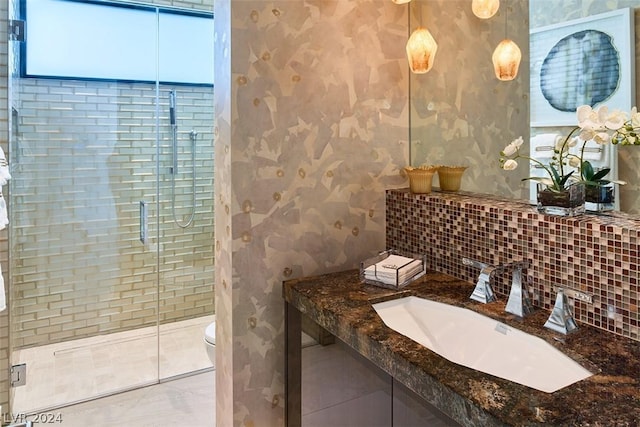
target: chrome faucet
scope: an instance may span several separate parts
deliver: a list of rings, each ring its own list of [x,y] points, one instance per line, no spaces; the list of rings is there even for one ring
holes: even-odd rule
[[[528,267],[529,263],[525,261],[520,262],[515,262],[507,265],[506,267],[512,268],[512,282],[508,300],[506,306],[505,311],[520,317],[524,317],[528,315],[533,311],[533,307],[530,301],[526,288],[523,289],[522,282],[522,269]]]
[[[528,261],[519,261],[495,266],[491,266],[484,263],[466,258],[462,258],[462,264],[475,267],[481,269],[480,275],[470,299],[483,303],[494,302],[496,298],[490,282],[494,273],[506,270],[512,270],[512,283],[510,292],[505,311],[520,317],[524,317],[534,311],[527,292],[522,285],[522,270],[529,265]]]
[[[462,258],[462,262],[464,265],[476,267],[481,269],[479,277],[473,292],[470,297],[473,300],[483,303],[488,303],[496,300],[495,294],[491,286],[490,281],[492,276],[498,269],[498,267],[488,265],[484,263],[466,258]]]
[[[558,288],[555,303],[551,314],[544,326],[552,330],[563,334],[567,334],[577,329],[578,327],[568,304],[567,296],[562,288]]]

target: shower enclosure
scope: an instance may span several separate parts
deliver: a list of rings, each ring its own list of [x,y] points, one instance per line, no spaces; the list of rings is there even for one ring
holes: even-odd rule
[[[9,45],[9,83],[10,135],[8,156],[12,177],[9,188],[9,271],[4,273],[9,287],[10,346],[12,367],[11,412],[30,414],[212,368],[203,343],[204,329],[214,316],[213,191],[213,82],[194,78],[192,71],[204,72],[200,62],[209,58],[204,40],[213,38],[213,0],[207,5],[200,0],[173,1],[171,7],[119,1],[35,0],[10,0],[9,15],[14,30]],[[57,22],[56,32],[64,19],[77,28],[68,43],[95,44],[90,52],[75,51],[38,21]],[[195,41],[180,39],[187,30],[197,27],[208,32]],[[127,61],[124,51],[130,44],[148,41]],[[145,62],[141,77],[125,74],[135,69],[135,61]],[[37,31],[42,29],[43,50],[38,51]],[[25,41],[19,29],[23,25],[29,30]]]

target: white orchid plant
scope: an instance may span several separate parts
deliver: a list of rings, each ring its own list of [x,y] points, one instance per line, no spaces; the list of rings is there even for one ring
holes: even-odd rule
[[[640,145],[640,114],[635,106],[628,114],[619,110],[610,111],[605,105],[595,109],[588,105],[582,105],[576,109],[578,124],[564,139],[559,139],[554,148],[554,155],[547,165],[536,159],[520,153],[524,141],[522,137],[518,137],[506,146],[500,153],[500,167],[505,170],[515,170],[518,165],[517,159],[525,159],[538,165],[547,172],[548,177],[527,177],[522,180],[533,180],[543,184],[553,191],[562,191],[571,183],[579,181],[591,186],[599,186],[611,183],[624,184],[623,181],[606,180],[605,176],[610,172],[610,168],[605,168],[595,171],[590,162],[584,159],[585,145],[592,140],[600,145],[610,144],[617,145]],[[576,146],[580,140],[582,144],[579,156],[568,152],[570,148]],[[574,136],[579,131],[578,135]]]

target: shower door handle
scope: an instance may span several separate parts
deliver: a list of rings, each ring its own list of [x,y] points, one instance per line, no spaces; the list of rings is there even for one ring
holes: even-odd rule
[[[148,241],[148,211],[147,202],[141,200],[140,203],[139,219],[140,223],[139,238],[142,243],[146,245]]]

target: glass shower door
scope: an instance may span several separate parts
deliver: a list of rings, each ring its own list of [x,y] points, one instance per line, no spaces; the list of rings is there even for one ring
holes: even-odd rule
[[[11,19],[26,18],[16,7],[26,4],[32,46],[37,19],[35,12],[44,4],[73,9],[110,8],[85,17],[89,26],[103,25],[114,14],[114,28],[105,30],[107,34],[120,34],[127,19],[143,19],[151,32],[134,40],[148,39],[152,46],[141,51],[151,66],[152,80],[84,78],[30,74],[24,70],[25,42],[9,41],[11,130],[9,139],[10,187],[9,262],[11,362],[19,380],[10,390],[11,413],[34,413],[154,383],[166,379],[212,369],[204,344],[204,329],[213,319],[213,84],[207,81],[164,83],[180,76],[163,79],[165,69],[177,64],[184,70],[202,70],[206,55],[194,54],[183,43],[176,45],[176,37],[165,34],[187,34],[187,29],[203,27],[200,38],[212,37],[212,13],[158,8],[123,2],[86,2],[51,0],[10,1]],[[104,73],[113,60],[101,66],[80,63],[74,70]],[[166,51],[183,52],[186,57],[166,56]],[[68,10],[56,20],[67,19]],[[45,13],[44,28],[51,19]]]
[[[173,113],[161,121],[160,167],[159,240],[159,374],[161,380],[212,368],[204,342],[204,329],[214,321],[214,298],[213,293],[214,269],[213,144],[211,119],[213,115],[213,88],[209,86],[192,86],[160,84],[160,104],[170,109],[171,99],[175,99]]]
[[[212,369],[205,342],[205,328],[214,321],[214,207],[213,203],[214,155],[213,126],[213,14],[200,10],[183,11],[178,15],[160,12],[159,17],[159,100],[159,162],[158,166],[159,188],[158,214],[159,218],[158,254],[159,260],[159,376],[162,380]],[[213,8],[213,0],[203,3],[198,0],[193,6]]]
[[[14,414],[53,407],[157,381],[158,260],[156,238],[158,232],[155,115],[155,87],[133,89],[127,84],[68,80],[14,79],[15,90],[13,122],[14,132],[10,150],[11,172],[10,264],[12,365],[26,365],[27,384],[12,388]],[[141,201],[145,201],[149,239],[145,243],[140,241]]]

